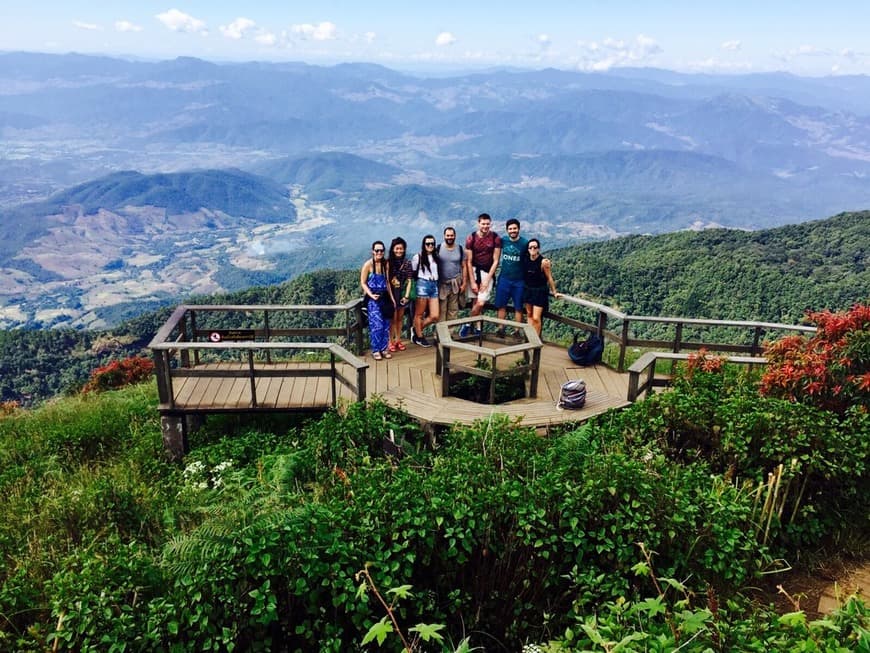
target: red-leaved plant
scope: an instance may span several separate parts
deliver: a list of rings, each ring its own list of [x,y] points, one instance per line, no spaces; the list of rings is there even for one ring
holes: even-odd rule
[[[20,409],[20,403],[16,400],[9,400],[0,402],[0,417],[5,416],[11,415],[16,412]]]
[[[118,388],[145,380],[153,374],[154,364],[152,360],[138,356],[133,356],[125,359],[113,361],[92,371],[90,378],[81,391],[85,393],[98,392]]]
[[[811,337],[795,335],[786,337],[769,345],[765,353],[769,363],[762,378],[760,390],[763,395],[784,398],[842,413],[850,406],[857,405],[866,410],[870,407],[870,304],[856,304],[849,311],[834,313],[827,311],[807,313],[807,320],[817,326],[817,332]]]
[[[691,380],[696,372],[718,373],[722,371],[725,360],[723,357],[709,353],[707,349],[703,347],[696,353],[689,353],[686,365],[686,377]]]

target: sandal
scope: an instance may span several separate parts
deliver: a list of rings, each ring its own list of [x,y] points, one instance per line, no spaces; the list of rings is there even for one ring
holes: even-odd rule
[[[388,348],[389,352],[393,352],[397,351],[397,347],[396,343],[391,342]]]
[[[404,344],[400,339],[399,341],[397,341],[395,345],[396,349],[400,351],[404,351],[406,350],[406,346]]]
[[[388,351],[384,351],[382,354],[384,359],[390,359],[393,357],[391,353]]]
[[[376,361],[378,361],[382,360],[382,354],[379,352],[373,352],[372,354],[372,358]]]

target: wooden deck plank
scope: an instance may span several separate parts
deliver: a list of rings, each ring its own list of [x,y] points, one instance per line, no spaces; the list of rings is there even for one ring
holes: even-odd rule
[[[227,405],[240,409],[244,409],[251,406],[251,393],[250,380],[245,378],[238,378],[233,380],[228,395]]]
[[[201,379],[193,377],[175,377],[172,381],[172,388],[174,399],[176,405],[187,405],[190,401],[191,395],[195,392],[195,388],[197,384]]]

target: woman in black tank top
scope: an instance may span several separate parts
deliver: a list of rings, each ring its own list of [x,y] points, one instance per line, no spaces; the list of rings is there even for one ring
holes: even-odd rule
[[[540,242],[535,237],[528,241],[528,257],[524,257],[524,272],[525,288],[523,297],[529,324],[535,327],[539,337],[541,333],[543,313],[547,311],[549,306],[549,290],[556,299],[562,295],[556,291],[555,281],[552,276],[550,260],[540,255]]]

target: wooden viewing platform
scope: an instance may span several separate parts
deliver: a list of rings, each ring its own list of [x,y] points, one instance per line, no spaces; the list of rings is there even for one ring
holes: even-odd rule
[[[490,405],[442,395],[442,384],[435,365],[436,349],[410,345],[406,351],[396,353],[392,359],[376,361],[368,354],[360,359],[364,366],[365,382],[368,398],[379,396],[388,404],[399,407],[422,421],[443,425],[458,423],[467,424],[498,411],[518,419],[524,424],[538,427],[588,419],[611,408],[627,405],[628,375],[619,373],[602,365],[584,368],[574,366],[562,346],[544,345],[542,349],[540,378],[537,397],[517,399],[508,403]],[[174,378],[172,400],[159,405],[161,412],[196,413],[243,412],[295,412],[327,409],[333,405],[333,390],[338,400],[355,401],[359,398],[353,389],[342,383],[331,384],[331,362],[256,362],[253,402],[248,362],[203,362]],[[563,411],[555,408],[562,382],[579,377],[587,382],[587,401],[583,410]],[[336,363],[336,373],[351,379],[356,371],[350,363]]]
[[[326,410],[341,401],[364,401],[376,396],[429,425],[469,424],[499,412],[527,426],[543,429],[568,422],[583,422],[610,409],[629,405],[640,393],[665,384],[654,379],[655,355],[645,357],[623,372],[627,347],[671,349],[659,355],[668,359],[685,358],[680,349],[706,349],[750,354],[731,360],[761,364],[760,334],[767,329],[809,331],[808,327],[748,322],[659,318],[658,323],[676,327],[671,341],[632,339],[628,324],[656,321],[648,317],[627,316],[600,304],[567,297],[567,305],[597,312],[594,322],[549,312],[545,317],[576,329],[595,331],[619,347],[617,370],[603,364],[581,368],[572,363],[564,346],[542,342],[525,326],[520,337],[497,338],[494,331],[501,321],[490,318],[484,323],[484,338],[472,342],[453,337],[435,347],[425,348],[409,344],[407,349],[379,362],[363,353],[364,325],[361,298],[341,305],[299,306],[179,306],[149,344],[154,354],[164,441],[173,456],[180,457],[186,452],[187,430],[192,417],[225,412],[293,412]],[[454,370],[474,372],[480,359],[498,364],[498,371],[479,373],[483,376],[524,378],[526,397],[498,404],[481,403],[444,395],[446,385],[438,372]],[[698,327],[749,329],[751,344],[714,344],[686,339],[683,329]],[[557,409],[561,384],[579,378],[587,383],[587,404],[578,411]],[[608,317],[622,320],[621,331],[606,329]],[[446,334],[442,323],[438,333]]]

